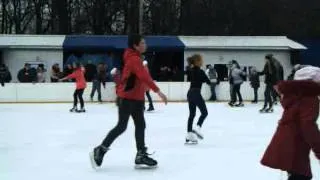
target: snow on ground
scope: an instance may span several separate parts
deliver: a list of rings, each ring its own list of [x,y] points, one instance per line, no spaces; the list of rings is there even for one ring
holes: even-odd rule
[[[205,139],[196,146],[184,146],[184,139],[186,134],[188,111],[187,103],[171,103],[168,105],[156,104],[156,111],[152,113],[146,113],[147,126],[146,141],[151,152],[156,151],[153,157],[159,161],[159,168],[154,170],[134,170],[134,163],[135,154],[134,127],[131,120],[127,130],[118,140],[117,139],[106,156],[102,168],[97,171],[92,170],[90,164],[88,156],[89,151],[101,142],[106,134],[117,123],[117,109],[114,104],[86,104],[87,113],[83,114],[69,113],[70,104],[0,104],[0,180],[30,179],[35,180],[68,180],[72,179],[79,180],[97,179],[120,180],[138,179],[143,180],[180,180],[208,179],[231,180],[237,179],[250,180],[280,180],[281,172],[261,166],[259,162],[273,134],[281,114],[281,107],[277,106],[274,114],[259,114],[258,111],[261,106],[248,104],[243,108],[230,108],[224,103],[208,103],[209,116],[204,124],[203,131]],[[320,179],[320,165],[312,154],[312,162],[315,179]]]

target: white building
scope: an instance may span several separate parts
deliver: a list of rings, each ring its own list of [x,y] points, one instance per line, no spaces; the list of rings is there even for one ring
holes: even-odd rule
[[[306,47],[291,40],[286,37],[260,37],[247,37],[241,36],[237,37],[215,36],[179,36],[178,39],[185,45],[184,54],[184,59],[193,54],[198,53],[202,55],[206,64],[217,64],[224,66],[234,59],[238,61],[240,65],[246,67],[255,66],[258,70],[262,70],[265,62],[264,58],[266,54],[271,53],[282,63],[285,73],[285,77],[289,74],[295,61],[297,52],[306,48]],[[35,65],[42,63],[48,70],[47,79],[49,83],[49,74],[51,70],[51,66],[57,62],[62,69],[63,63],[63,46],[66,36],[54,35],[0,35],[0,60],[7,65],[11,72],[13,78],[13,82],[17,82],[17,73],[23,67],[26,62]],[[4,88],[0,88],[0,102],[31,102],[45,102],[49,101],[53,102],[68,101],[72,100],[72,95],[73,85],[66,83],[53,85],[52,83],[34,85],[24,84],[9,84]],[[163,82],[158,85],[168,94],[169,100],[176,101],[185,101],[189,85],[189,82]],[[219,100],[229,100],[229,83],[226,81],[220,83],[217,87],[217,96]],[[242,85],[242,92],[244,100],[251,100],[253,95],[248,81]],[[106,100],[111,101],[116,97],[113,91],[114,85],[112,83],[103,93]],[[261,78],[261,88],[259,91],[259,100],[263,99],[263,91],[264,87],[263,78]],[[209,98],[210,94],[209,87],[204,86],[203,91],[204,98]],[[89,84],[84,97],[89,98],[88,94],[91,89]]]

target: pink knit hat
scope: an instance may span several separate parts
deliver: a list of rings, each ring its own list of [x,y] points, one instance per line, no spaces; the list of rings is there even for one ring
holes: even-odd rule
[[[294,80],[311,80],[315,82],[320,83],[320,68],[312,66],[308,66],[306,67],[305,67],[297,71],[296,72],[294,78]]]

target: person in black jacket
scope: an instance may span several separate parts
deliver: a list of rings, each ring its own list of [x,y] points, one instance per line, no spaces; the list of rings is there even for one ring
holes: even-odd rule
[[[199,139],[203,139],[203,135],[202,135],[201,131],[200,131],[204,121],[208,114],[206,105],[204,100],[201,94],[202,83],[206,82],[208,85],[212,85],[209,79],[203,70],[200,69],[203,64],[202,56],[198,54],[196,54],[191,57],[188,58],[188,61],[192,64],[192,68],[190,72],[190,81],[191,81],[189,90],[187,96],[188,101],[189,109],[188,128],[187,129],[188,133],[186,139],[186,143],[197,143],[197,136]],[[197,107],[201,110],[201,115],[197,123],[197,127],[193,130],[193,124],[194,118],[196,114],[196,107]]]
[[[259,74],[258,73],[256,67],[252,67],[250,70],[250,74],[249,81],[250,79],[250,84],[254,91],[254,101],[253,99],[252,103],[257,103],[258,101],[258,90],[260,86]]]
[[[262,72],[259,72],[259,75],[264,75],[265,77],[265,83],[266,85],[264,95],[265,96],[264,105],[262,109],[260,109],[260,112],[273,112],[273,108],[272,95],[273,87],[277,82],[278,81],[277,74],[277,70],[272,60],[272,57],[271,57],[267,55],[265,58],[266,62],[264,68]],[[266,106],[270,105],[269,106],[269,107]]]
[[[92,82],[92,89],[90,97],[92,102],[93,100],[93,98],[96,90],[98,93],[98,100],[101,104],[102,103],[101,88],[101,83],[105,89],[105,87],[107,78],[107,73],[106,69],[107,69],[106,65],[104,63],[100,63],[99,65],[98,63],[97,71],[93,77]]]
[[[35,69],[31,67],[29,63],[26,63],[24,67],[24,68],[19,71],[18,75],[17,79],[18,77],[19,82],[23,83],[27,83],[36,82],[37,78],[37,74]]]
[[[9,83],[12,79],[11,74],[8,69],[4,64],[0,64],[0,83],[2,87],[3,85],[4,87],[5,83]]]
[[[271,59],[276,69],[277,77],[277,82],[284,80],[284,71],[283,67],[279,61],[272,55],[274,54],[268,54],[267,56]],[[272,92],[273,104],[277,104],[278,98],[280,98],[280,96],[273,87]]]

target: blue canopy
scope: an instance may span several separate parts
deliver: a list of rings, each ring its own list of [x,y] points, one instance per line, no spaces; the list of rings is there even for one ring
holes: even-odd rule
[[[73,35],[65,37],[67,38],[64,40],[63,47],[64,50],[81,50],[79,51],[88,50],[95,50],[99,51],[116,50],[124,50],[127,46],[127,36],[80,36]],[[177,51],[182,50],[186,47],[179,38],[175,36],[146,36],[145,39],[148,47],[148,51]]]

